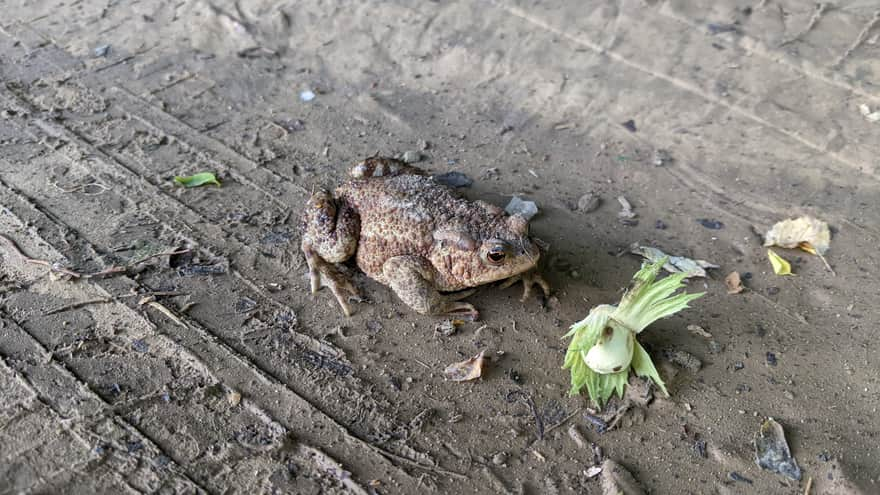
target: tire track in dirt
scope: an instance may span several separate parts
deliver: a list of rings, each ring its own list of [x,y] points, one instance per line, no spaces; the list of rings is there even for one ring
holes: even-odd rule
[[[26,124],[30,128],[30,132],[35,139],[42,139],[36,136],[49,134],[54,139],[59,139],[64,142],[73,142],[77,145],[87,149],[86,155],[93,157],[98,156],[102,158],[101,163],[112,162],[113,158],[108,155],[103,154],[101,150],[92,146],[71,132],[47,122],[36,120],[33,126]],[[130,169],[125,170],[132,175],[137,175],[142,185],[152,186],[146,178]],[[252,289],[257,287],[256,284],[249,280],[244,275],[236,273],[237,276],[248,284]],[[406,463],[413,463],[395,454],[387,453],[386,454],[398,461]],[[20,108],[23,102],[19,101],[19,108],[24,112],[32,112],[39,113],[39,110],[33,107],[29,108]],[[153,186],[150,191],[156,193],[153,200],[157,197],[162,197],[163,193]],[[116,170],[106,169],[107,174],[119,176],[118,167]],[[168,223],[163,223],[169,230],[174,231],[176,235],[182,236],[179,230],[175,231]],[[163,210],[174,209],[167,204],[160,204]],[[76,157],[68,156],[68,159],[72,162],[76,162]],[[199,223],[200,218],[193,220],[190,225]],[[371,406],[371,415],[375,414],[376,408]],[[149,204],[149,198],[142,198]],[[218,235],[214,238],[223,238],[224,236]],[[10,103],[14,106],[17,102],[11,101]],[[200,214],[190,211],[196,216]],[[91,164],[94,165],[96,161],[92,160]],[[83,155],[76,151],[75,154]],[[213,256],[210,252],[208,256]],[[414,465],[418,466],[417,461]],[[364,398],[359,400],[363,402]]]
[[[61,439],[53,430],[38,438],[31,450],[42,450],[38,456],[26,456],[15,469],[20,474],[30,469],[39,473],[36,484],[26,487],[7,485],[19,491],[26,491],[80,487],[98,492],[116,491],[125,488],[134,493],[170,489],[176,493],[198,493],[206,490],[186,475],[180,467],[153,440],[118,415],[106,416],[109,406],[63,365],[52,359],[52,353],[0,309],[0,319],[3,323],[0,345],[0,373],[12,374],[32,395],[38,407],[29,407],[31,416],[47,411],[48,416],[32,423],[61,426]],[[0,437],[8,447],[15,444],[7,435],[35,435],[34,427],[28,426],[26,418],[21,419],[0,429]],[[63,448],[57,443],[65,441],[65,435],[82,447],[71,456],[62,455],[74,450],[73,446]],[[136,452],[128,454],[126,446],[134,442],[140,445]],[[20,458],[26,453],[19,448],[7,454]],[[77,464],[65,466],[70,456],[78,460]],[[79,478],[80,486],[74,480],[87,470],[91,476]],[[45,467],[58,464],[54,473]],[[158,461],[161,466],[157,469],[150,469]],[[132,463],[133,457],[145,461]],[[13,392],[4,387],[4,394]]]
[[[126,174],[142,187],[125,190],[125,202],[131,201],[142,212],[146,212],[165,227],[172,237],[186,239],[188,244],[204,252],[208,259],[224,259],[218,252],[227,252],[231,265],[241,269],[231,268],[231,272],[244,281],[249,288],[259,287],[253,279],[259,276],[258,260],[267,260],[271,265],[275,259],[265,257],[248,245],[236,240],[235,236],[210,222],[205,222],[202,214],[165,192],[136,169],[134,160],[128,159],[123,163],[119,154],[113,153],[118,159],[93,146],[83,139],[64,127],[38,118],[24,122],[34,140],[41,141],[47,135],[71,144],[73,149],[63,145],[57,152],[75,167],[81,167],[79,156],[94,157],[82,173],[101,171],[121,182],[127,182]],[[289,386],[314,403],[329,400],[337,406],[323,405],[322,410],[330,407],[343,417],[343,422],[361,429],[360,434],[381,439],[395,425],[392,419],[383,417],[373,398],[361,394],[353,376],[345,378],[350,383],[341,390],[327,394],[320,391],[334,388],[331,384],[313,382],[307,386],[298,382],[304,370],[297,367],[286,371],[284,364],[278,365],[270,364],[266,358],[233,343],[237,336],[231,332],[219,337],[247,355],[252,362],[265,371],[274,366],[272,374],[284,377]],[[304,358],[319,365],[340,362],[342,366],[349,366],[341,351],[324,341],[320,341],[295,331],[290,331],[296,345],[306,347]],[[39,109],[20,106],[23,103],[7,100],[8,105],[18,109],[21,114],[39,114]],[[225,330],[222,319],[207,324],[215,332]],[[255,300],[274,300],[262,292],[248,296]],[[285,267],[277,266],[264,271],[281,272]],[[295,314],[295,310],[276,303],[291,314]],[[110,243],[103,246],[101,252],[109,252]],[[80,232],[101,230],[77,228]],[[355,411],[350,408],[352,404],[357,404]],[[0,91],[0,100],[5,97]]]
[[[307,444],[321,445],[345,459],[358,459],[357,468],[365,470],[361,477],[383,473],[390,478],[384,481],[400,486],[412,481],[383,457],[388,454],[352,436],[341,426],[315,409],[308,402],[289,391],[283,383],[255,367],[192,320],[182,317],[186,324],[186,328],[162,320],[154,324],[140,315],[135,309],[117,302],[116,311],[126,316],[124,320],[149,329],[157,335],[151,340],[144,336],[148,346],[158,352],[164,351],[167,358],[180,361],[181,356],[188,356],[184,361],[193,362],[207,380],[222,384],[226,388],[249,391],[250,397],[241,398],[242,410],[247,410],[274,423],[280,418],[286,427],[273,435],[279,440],[279,448],[286,450],[285,431],[292,429],[296,441],[293,452],[298,455],[298,463],[314,463],[316,473],[330,473],[355,492],[362,491],[331,458]],[[39,209],[4,185],[0,185],[0,198],[5,206],[17,202],[17,214],[28,213],[25,217],[29,223],[46,228],[51,221],[40,213]],[[96,290],[103,295],[124,294],[137,284],[125,277],[115,277],[89,285],[89,291]],[[149,422],[150,410],[136,405],[123,408],[129,416],[134,414],[143,425],[153,425],[152,437],[162,436],[161,426],[167,419]],[[58,297],[71,291],[72,287],[63,287],[50,281],[49,288],[60,291]],[[51,245],[46,239],[36,238],[27,249],[33,250],[37,244]],[[61,254],[52,250],[42,256],[58,258]],[[180,463],[192,470],[194,458]],[[31,314],[34,309],[16,308],[21,314]],[[94,379],[80,382],[85,386],[95,387]],[[168,453],[173,458],[181,456],[179,451]],[[271,397],[277,397],[275,402],[265,400]],[[119,409],[117,405],[109,404],[113,410]],[[164,431],[166,447],[169,439]],[[110,311],[102,305],[100,311]],[[21,205],[23,200],[32,205]],[[68,367],[75,363],[67,362]]]

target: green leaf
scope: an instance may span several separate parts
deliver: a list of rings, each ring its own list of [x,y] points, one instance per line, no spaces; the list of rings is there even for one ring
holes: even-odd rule
[[[188,188],[201,186],[208,184],[213,184],[219,187],[221,184],[216,177],[214,173],[208,172],[203,172],[188,176],[175,176],[173,180],[178,184]]]
[[[669,398],[669,394],[650,357],[643,347],[636,341],[631,367],[637,376],[649,378],[660,388],[665,396]]]
[[[664,258],[652,264],[647,264],[634,276],[634,282],[630,288],[624,295],[618,308],[614,313],[613,318],[637,334],[658,319],[669,316],[688,307],[688,302],[702,296],[703,293],[690,294],[684,293],[669,297],[684,285],[683,281],[687,274],[679,273],[671,275],[656,283],[655,278],[668,259]]]

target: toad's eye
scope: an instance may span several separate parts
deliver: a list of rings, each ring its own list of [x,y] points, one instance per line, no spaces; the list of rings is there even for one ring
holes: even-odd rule
[[[487,254],[487,259],[493,264],[501,264],[504,260],[506,256],[506,253],[503,247],[499,246],[495,246],[490,249]]]

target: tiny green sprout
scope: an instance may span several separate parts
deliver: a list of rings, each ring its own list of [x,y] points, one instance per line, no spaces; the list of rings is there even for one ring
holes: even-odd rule
[[[688,307],[689,302],[702,296],[705,293],[674,293],[684,286],[683,281],[687,273],[677,273],[655,282],[659,272],[668,259],[664,258],[652,264],[644,264],[633,278],[633,282],[617,306],[601,305],[593,308],[585,319],[571,326],[569,331],[563,338],[571,338],[562,369],[570,369],[571,383],[570,395],[578,395],[585,386],[591,400],[600,407],[615,393],[622,398],[631,370],[639,377],[647,377],[660,388],[664,395],[669,395],[649,355],[635,337],[654,321],[674,314]]]
[[[221,184],[216,177],[214,173],[208,172],[203,172],[188,176],[174,176],[174,182],[188,188],[201,186],[208,184],[213,184],[219,187]]]

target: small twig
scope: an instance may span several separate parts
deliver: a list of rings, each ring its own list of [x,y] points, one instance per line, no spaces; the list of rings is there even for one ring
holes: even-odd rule
[[[99,195],[105,192],[111,188],[103,184],[96,182],[92,182],[84,184],[77,185],[71,188],[64,188],[60,187],[56,181],[51,184],[62,193],[72,193],[81,191],[84,195]],[[85,189],[90,187],[96,187],[101,190],[95,192],[90,192]]]
[[[543,420],[540,414],[538,413],[537,408],[530,394],[522,390],[513,390],[506,395],[506,400],[509,404],[515,402],[518,398],[522,399],[529,408],[536,422],[537,434],[538,440],[542,440],[544,437],[544,427]]]
[[[58,273],[76,279],[86,279],[103,277],[124,272],[133,267],[156,257],[180,254],[192,251],[187,249],[157,253],[123,266],[113,266],[109,268],[95,272],[87,273],[80,272],[60,266],[58,263],[53,263],[49,261],[30,257],[24,254],[15,242],[7,236],[0,234],[0,239],[12,249],[26,263],[39,265],[48,267],[51,272]]]
[[[141,301],[139,304],[145,304],[159,311],[175,323],[184,328],[189,328],[188,325],[177,316],[169,309],[165,306],[155,301],[148,297]]]
[[[823,255],[816,252],[817,255],[821,260],[824,264],[827,269],[829,270],[832,275],[836,277],[836,273]]]
[[[70,310],[79,308],[87,305],[94,304],[99,304],[115,302],[113,298],[98,298],[89,300],[73,303],[50,310],[44,313],[43,315],[46,316]]]
[[[810,493],[812,485],[812,477],[808,477],[808,479],[806,483],[804,491],[804,495],[810,495]]]
[[[545,430],[545,435],[550,432],[562,425],[566,423],[575,416],[582,410],[579,408],[577,410],[561,420],[561,421],[557,423],[552,425]]]
[[[117,297],[121,298],[140,297],[167,297],[186,296],[191,294],[186,292],[168,291],[152,291],[154,292],[135,293],[125,294]]]

